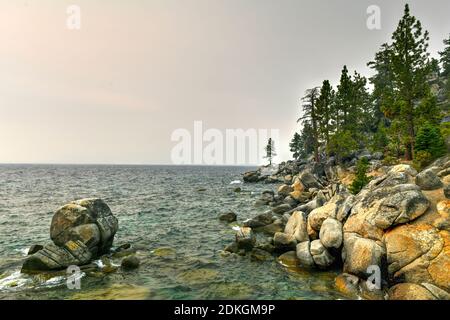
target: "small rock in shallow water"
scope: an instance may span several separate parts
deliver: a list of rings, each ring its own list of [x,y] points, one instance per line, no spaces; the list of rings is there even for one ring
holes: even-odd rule
[[[140,261],[136,256],[132,255],[134,256],[130,256],[123,259],[121,263],[121,267],[125,269],[134,269],[138,268],[140,264]]]
[[[136,253],[136,249],[134,248],[128,248],[130,249],[125,249],[114,253],[113,256],[115,258],[120,258],[128,256]]]
[[[343,274],[338,275],[335,280],[335,285],[338,290],[347,296],[356,297],[358,296],[359,292],[359,278],[356,276],[349,274],[345,273],[341,273]]]
[[[131,248],[131,244],[127,243],[122,245],[121,245],[114,249],[114,252],[118,252],[129,249]]]
[[[249,251],[253,248],[256,242],[256,239],[254,234],[251,228],[247,227],[241,227],[236,233],[236,237],[235,235],[237,245],[239,249],[243,249]]]
[[[289,267],[295,267],[299,265],[299,261],[298,259],[295,251],[290,251],[283,254],[278,257],[278,261],[283,265]]]
[[[238,246],[236,242],[234,242],[230,244],[225,247],[224,250],[226,252],[233,253],[237,253],[238,251]]]
[[[226,212],[219,215],[219,220],[230,223],[235,221],[237,220],[237,216],[236,213],[232,212]]]
[[[181,273],[177,276],[177,280],[181,282],[189,285],[193,285],[210,282],[218,276],[218,271],[211,269],[202,268],[200,269],[195,269],[186,271]]]
[[[149,297],[150,293],[148,288],[125,284],[113,284],[111,287],[103,289],[104,288],[87,291],[82,292],[74,294],[71,298],[74,300],[143,300]]]
[[[175,258],[176,256],[176,250],[172,248],[168,247],[162,247],[156,249],[152,252],[155,256],[163,258]]]
[[[281,232],[277,232],[274,236],[274,245],[277,250],[290,250],[295,249],[297,242],[294,236],[293,235],[289,235],[285,233]]]
[[[41,250],[44,248],[42,245],[32,245],[29,249],[27,255],[32,255]]]
[[[272,211],[276,214],[281,214],[292,209],[290,205],[285,203],[283,204],[281,204],[273,208]]]
[[[252,251],[250,256],[251,260],[256,261],[264,261],[268,260],[272,258],[272,255],[268,252],[264,250],[258,248],[254,248]]]

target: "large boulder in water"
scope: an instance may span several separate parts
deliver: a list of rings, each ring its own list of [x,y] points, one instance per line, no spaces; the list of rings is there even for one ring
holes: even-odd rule
[[[91,251],[101,253],[107,252],[111,248],[114,236],[118,229],[118,220],[112,213],[107,204],[102,199],[84,199],[76,201],[70,203],[57,210],[52,219],[50,230],[50,237],[56,245],[63,246],[68,240],[78,240],[85,244]]]
[[[60,270],[72,265],[83,265],[88,263],[93,259],[109,251],[112,245],[115,234],[118,229],[118,220],[112,213],[107,204],[102,199],[84,199],[82,200],[74,201],[58,209],[54,215],[51,223],[50,232],[50,236],[53,242],[49,244],[26,259],[22,267],[22,272],[32,273],[41,271]]]

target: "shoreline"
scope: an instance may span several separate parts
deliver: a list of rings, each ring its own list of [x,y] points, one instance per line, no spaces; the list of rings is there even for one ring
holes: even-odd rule
[[[255,250],[264,250],[278,257],[281,261],[286,260],[288,265],[309,269],[324,270],[337,267],[342,272],[335,280],[335,287],[344,294],[355,299],[397,300],[410,299],[450,299],[448,264],[450,257],[450,248],[441,244],[450,240],[449,226],[450,192],[448,185],[450,181],[450,163],[448,155],[441,158],[420,172],[405,164],[387,166],[364,150],[359,158],[369,157],[371,182],[357,194],[351,194],[343,181],[351,182],[348,176],[354,176],[355,167],[336,164],[331,158],[326,162],[316,163],[312,161],[282,163],[278,171],[270,175],[261,175],[261,169],[243,174],[248,183],[278,183],[277,192],[264,191],[259,201],[269,209],[264,213],[244,222],[236,234],[236,241],[224,249],[232,254],[254,254]],[[256,241],[255,235],[261,232],[272,235],[268,242],[261,244]],[[438,250],[436,254],[413,253],[417,246],[426,250]],[[416,259],[423,260],[422,265],[409,264]],[[423,237],[428,237],[432,247],[424,243]],[[424,268],[429,275],[423,277]],[[396,252],[408,252],[399,256]]]

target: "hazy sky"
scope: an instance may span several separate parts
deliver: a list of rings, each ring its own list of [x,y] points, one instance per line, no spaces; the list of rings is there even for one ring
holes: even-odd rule
[[[280,129],[281,139],[278,143],[278,152],[284,160],[290,157],[288,143],[298,126],[295,121],[299,116],[299,99],[307,88],[321,84],[322,80],[330,79],[335,85],[343,65],[367,75],[369,71],[366,66],[382,43],[388,41],[402,14],[404,1],[348,0],[337,1],[271,0],[71,0],[0,0],[0,162],[39,163],[106,163],[143,164],[170,163],[170,151],[176,143],[171,141],[171,133],[178,128],[193,130],[193,121],[202,120],[206,128]],[[426,1],[409,1],[412,13],[418,17],[431,35],[430,50],[433,54],[443,48],[442,41],[450,32],[450,0]],[[366,26],[366,8],[373,3],[381,8],[381,30],[369,30]],[[81,30],[73,31],[66,28],[67,8],[71,3],[81,7]]]

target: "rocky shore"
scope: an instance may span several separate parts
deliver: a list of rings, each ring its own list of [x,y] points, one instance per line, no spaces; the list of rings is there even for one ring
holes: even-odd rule
[[[227,254],[249,255],[256,259],[269,255],[278,256],[279,261],[303,268],[323,269],[338,268],[343,272],[335,280],[335,287],[344,294],[353,298],[402,300],[411,299],[450,299],[450,157],[440,158],[420,173],[407,163],[387,167],[380,160],[382,156],[364,151],[355,155],[345,166],[336,164],[333,158],[321,163],[310,161],[291,161],[280,164],[278,168],[265,167],[244,174],[243,178],[245,183],[277,183],[276,193],[270,190],[264,191],[255,206],[267,206],[267,211],[241,223],[234,241],[223,250]],[[369,160],[371,181],[357,195],[352,195],[347,188],[354,178],[355,162],[363,156]],[[267,236],[257,238],[260,233]]]

